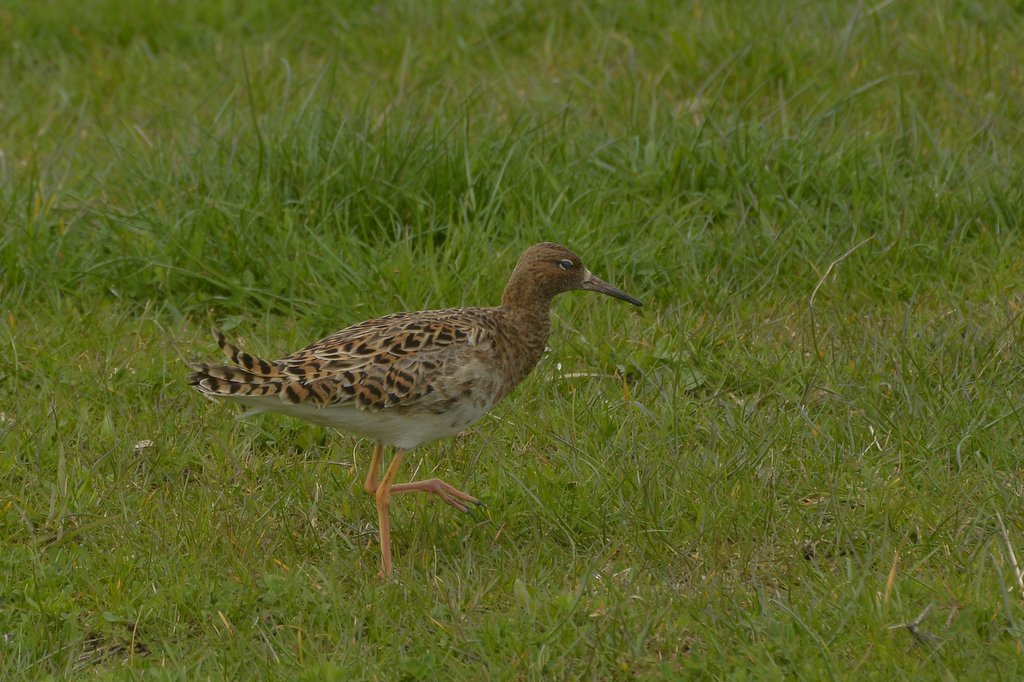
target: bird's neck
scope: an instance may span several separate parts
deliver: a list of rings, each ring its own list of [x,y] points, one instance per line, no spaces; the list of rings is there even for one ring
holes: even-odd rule
[[[500,332],[503,360],[508,373],[509,382],[506,392],[516,385],[529,374],[539,361],[545,349],[550,330],[550,299],[541,305],[509,305],[503,302],[501,318],[502,322]]]
[[[502,307],[510,310],[521,311],[529,311],[533,314],[547,316],[553,298],[556,292],[545,288],[542,282],[525,268],[517,267],[512,274],[504,290],[502,297]]]

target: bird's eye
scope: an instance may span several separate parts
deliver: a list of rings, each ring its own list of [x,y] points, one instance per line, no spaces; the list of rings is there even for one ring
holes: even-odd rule
[[[562,269],[567,271],[573,269],[573,264],[571,260],[565,259],[567,260],[562,260],[557,263]]]

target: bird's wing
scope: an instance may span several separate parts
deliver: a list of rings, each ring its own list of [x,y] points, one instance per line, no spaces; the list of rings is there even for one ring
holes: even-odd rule
[[[191,383],[205,393],[228,396],[255,396],[276,395],[287,403],[306,403],[318,406],[349,404],[370,411],[413,404],[437,390],[439,383],[452,374],[465,352],[487,352],[495,343],[493,330],[484,321],[486,309],[454,309],[400,313],[360,323],[337,332],[277,361],[267,362],[239,351],[218,336],[218,342],[237,367],[194,365]]]

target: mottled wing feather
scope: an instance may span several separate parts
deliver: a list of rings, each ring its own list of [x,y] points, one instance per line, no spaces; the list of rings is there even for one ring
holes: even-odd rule
[[[466,347],[480,344],[488,334],[479,324],[478,308],[453,310],[401,313],[361,323],[331,335],[280,361],[286,375],[298,378],[309,393],[297,391],[297,396],[287,395],[284,399],[323,405],[353,402],[360,408],[373,411],[413,403],[435,390],[436,381]]]
[[[335,333],[281,360],[268,362],[240,351],[215,330],[218,344],[238,367],[196,364],[189,381],[204,393],[227,396],[249,396],[276,395],[287,403],[308,403],[318,406],[350,403],[369,411],[412,405],[437,390],[438,382],[458,364],[460,355],[470,349],[482,350],[494,344],[493,332],[486,323],[486,309],[456,309],[450,310],[401,313],[361,323]]]
[[[251,374],[263,377],[277,377],[281,376],[280,368],[276,364],[265,361],[240,350],[229,342],[221,331],[215,328],[211,330],[216,339],[219,346],[235,365],[241,367]]]

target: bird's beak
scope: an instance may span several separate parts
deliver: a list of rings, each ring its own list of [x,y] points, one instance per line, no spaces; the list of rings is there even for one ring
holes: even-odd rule
[[[640,301],[630,296],[621,290],[597,277],[587,270],[584,275],[582,286],[583,289],[608,295],[625,301],[637,306],[643,306]]]

